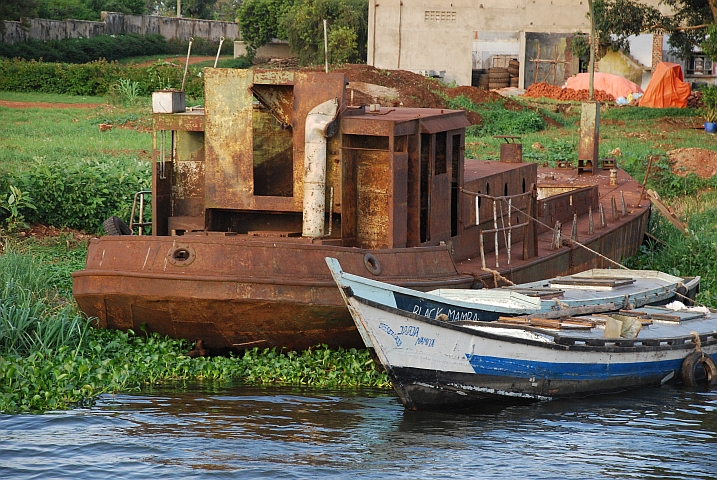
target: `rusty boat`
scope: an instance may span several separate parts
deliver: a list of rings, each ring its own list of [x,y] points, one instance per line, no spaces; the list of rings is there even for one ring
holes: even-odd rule
[[[134,214],[129,224],[107,230],[111,234],[90,240],[85,269],[73,273],[73,293],[82,311],[104,328],[146,330],[177,338],[200,340],[211,351],[272,347],[300,350],[320,344],[349,348],[364,345],[323,258],[337,258],[345,272],[420,291],[491,287],[571,274],[591,268],[609,268],[635,253],[642,241],[650,207],[638,183],[609,159],[598,162],[578,162],[577,168],[544,168],[522,160],[520,144],[504,142],[500,161],[465,158],[465,129],[469,124],[464,111],[352,105],[344,74],[206,68],[204,108],[184,109],[181,104],[153,114],[152,222],[144,222]]]

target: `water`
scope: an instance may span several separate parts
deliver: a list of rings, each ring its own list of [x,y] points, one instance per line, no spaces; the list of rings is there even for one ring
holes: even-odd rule
[[[713,479],[717,477],[717,393],[666,387],[612,396],[491,408],[482,413],[406,412],[391,390],[333,391],[311,389],[263,387],[207,388],[197,387],[149,392],[141,395],[103,396],[94,407],[39,415],[0,415],[0,479],[39,479],[282,478],[424,478],[657,479]]]

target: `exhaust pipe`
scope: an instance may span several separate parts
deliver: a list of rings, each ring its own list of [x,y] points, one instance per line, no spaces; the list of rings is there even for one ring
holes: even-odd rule
[[[326,160],[327,127],[335,120],[338,112],[338,102],[336,98],[318,105],[309,112],[305,125],[304,191],[303,204],[303,218],[302,237],[318,238],[324,236],[325,210]]]

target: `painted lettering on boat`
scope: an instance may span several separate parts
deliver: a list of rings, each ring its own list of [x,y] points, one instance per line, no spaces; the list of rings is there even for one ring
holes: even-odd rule
[[[450,309],[452,308],[445,309],[441,307],[428,308],[418,305],[414,305],[412,313],[422,316],[435,319],[440,315],[444,314],[448,317],[448,321],[477,320],[481,320],[478,312]]]
[[[418,337],[420,338],[417,338],[415,346],[416,345],[424,345],[430,347],[434,347],[435,342],[435,338]]]
[[[401,325],[400,328],[398,335],[404,335],[412,337],[418,337],[419,329],[419,327],[415,326],[411,326]]]
[[[382,322],[379,326],[379,329],[383,330],[395,340],[396,346],[401,346],[402,342],[398,335],[393,331],[391,327],[386,324]]]

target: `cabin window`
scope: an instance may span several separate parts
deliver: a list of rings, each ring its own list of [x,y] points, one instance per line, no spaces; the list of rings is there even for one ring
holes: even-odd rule
[[[451,236],[458,236],[459,221],[458,217],[460,192],[459,187],[460,163],[461,145],[461,135],[453,135],[452,140],[451,173]]]
[[[526,185],[525,178],[523,178],[522,181],[522,193],[526,193]]]
[[[398,136],[394,138],[394,150],[392,150],[396,153],[400,153],[408,151],[407,150],[407,137],[405,136]]]
[[[389,136],[356,135],[342,135],[343,147],[347,148],[373,150],[382,150],[389,151]]]
[[[430,193],[430,162],[432,147],[432,139],[430,134],[421,134],[420,169],[420,243],[426,242],[429,238],[428,223],[429,215]]]
[[[447,171],[447,161],[446,142],[447,138],[446,132],[440,132],[435,135],[436,140],[435,155],[434,170],[435,168],[434,174],[437,175],[445,174]]]
[[[508,185],[506,182],[504,185],[504,196],[508,196]]]
[[[292,129],[284,126],[265,107],[255,104],[253,115],[253,165],[254,195],[261,196],[293,197],[294,175],[293,148],[293,140]]]

